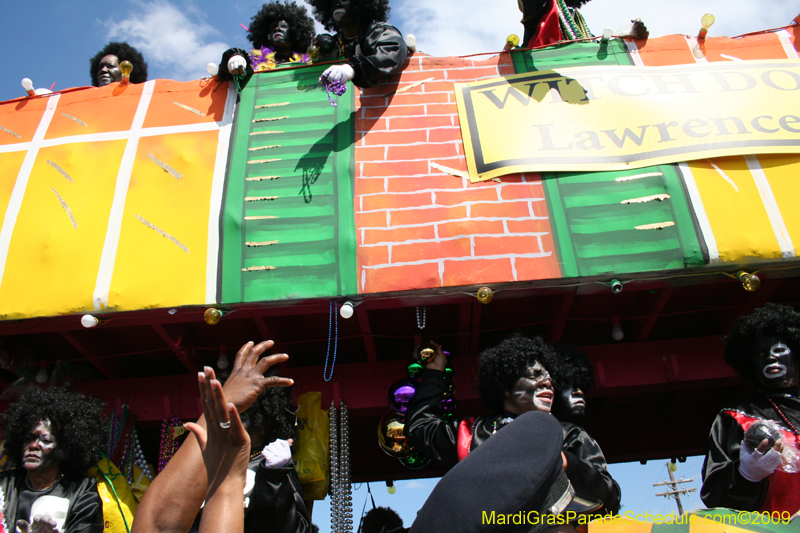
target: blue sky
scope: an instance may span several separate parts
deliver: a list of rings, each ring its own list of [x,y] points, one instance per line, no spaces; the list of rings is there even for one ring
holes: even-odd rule
[[[0,101],[25,95],[19,80],[30,77],[37,88],[49,88],[54,82],[57,89],[90,85],[89,59],[110,40],[127,40],[143,52],[149,64],[150,78],[195,79],[204,76],[206,63],[218,62],[221,52],[228,47],[248,45],[239,23],[247,24],[263,3],[252,0],[222,2],[207,0],[44,0],[32,4],[3,0],[0,4],[0,46],[3,52],[0,56]],[[796,0],[684,0],[633,2],[626,0],[593,0],[582,10],[592,31],[598,35],[606,27],[616,28],[632,18],[642,18],[655,36],[673,33],[697,33],[700,17],[706,12],[713,12],[718,20],[709,35],[734,35],[788,24],[800,11]],[[464,55],[501,49],[508,33],[522,33],[516,0],[440,0],[423,2],[419,0],[392,0],[391,22],[403,31],[417,35],[420,50],[433,55]]]
[[[610,472],[620,485],[622,493],[622,503],[621,514],[631,510],[636,514],[648,513],[666,515],[670,513],[678,514],[675,500],[654,495],[669,489],[662,487],[653,487],[653,483],[663,482],[668,479],[666,460],[653,460],[642,466],[639,462],[614,464],[610,466]],[[409,527],[413,522],[417,511],[423,505],[439,478],[395,482],[396,491],[393,495],[388,493],[384,482],[369,483],[376,505],[395,509],[404,521],[404,526]],[[691,483],[681,484],[687,488],[694,488],[698,490],[681,499],[685,511],[705,508],[699,497],[703,457],[688,457],[685,463],[678,463],[678,469],[674,474],[675,478],[694,479]],[[353,531],[356,531],[365,501],[367,512],[372,505],[367,492],[367,484],[357,484],[353,493],[354,521]],[[321,533],[330,533],[329,505],[327,500],[323,502],[315,502],[312,519],[320,528]]]

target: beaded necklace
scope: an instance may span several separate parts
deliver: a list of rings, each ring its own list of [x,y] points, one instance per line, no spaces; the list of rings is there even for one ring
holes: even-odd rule
[[[790,429],[791,433],[793,433],[796,437],[800,437],[800,431],[790,422],[788,418],[784,413],[778,406],[771,398],[767,397],[768,402],[770,403],[776,412],[783,421]]]
[[[574,40],[593,36],[580,12],[576,9],[572,9],[568,8],[563,0],[556,0],[556,4],[562,31],[569,40]]]
[[[175,429],[181,425],[180,419],[175,415],[169,420],[165,418],[162,421],[159,456],[158,472],[160,473],[175,453],[176,453],[179,446]]]

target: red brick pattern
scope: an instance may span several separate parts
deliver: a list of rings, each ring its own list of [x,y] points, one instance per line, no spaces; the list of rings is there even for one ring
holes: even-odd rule
[[[356,93],[355,209],[358,245],[357,255],[360,292],[369,293],[542,279],[561,277],[552,236],[543,187],[538,174],[512,175],[497,180],[472,185],[467,178],[439,169],[436,165],[464,173],[466,166],[453,84],[513,74],[513,68],[505,55],[483,60],[430,57],[417,53],[402,72],[379,86]]]

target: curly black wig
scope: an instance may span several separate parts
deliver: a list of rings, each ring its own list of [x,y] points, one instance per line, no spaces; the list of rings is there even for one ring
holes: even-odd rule
[[[280,1],[264,4],[257,14],[252,17],[247,38],[252,42],[254,49],[269,45],[270,28],[277,22],[283,20],[288,23],[290,30],[290,37],[293,51],[300,53],[305,53],[315,35],[314,20],[309,16],[305,7],[291,2],[282,3]]]
[[[266,445],[278,439],[286,440],[295,438],[296,429],[295,425],[296,419],[295,413],[297,409],[292,405],[292,395],[293,387],[269,387],[259,395],[254,404],[240,415],[242,423],[247,425],[249,432],[257,431],[263,431],[264,444]],[[230,374],[226,371],[216,374],[219,381],[224,384]],[[277,370],[272,368],[264,375],[268,377],[277,375]]]
[[[379,22],[383,22],[387,21],[390,13],[389,0],[351,0],[350,7],[357,16],[360,23]],[[333,18],[333,12],[336,4],[335,0],[306,0],[313,8],[314,16],[328,31],[332,31],[336,30]]]
[[[526,369],[536,361],[545,365],[544,361],[556,358],[551,346],[540,337],[528,338],[516,332],[496,346],[485,350],[479,355],[479,378],[478,386],[484,405],[493,412],[501,412],[504,405],[506,392],[511,391],[516,383],[525,373]]]
[[[740,318],[725,341],[725,350],[724,359],[741,377],[755,385],[759,384],[758,376],[753,364],[753,358],[756,353],[755,345],[759,339],[771,336],[778,337],[782,340],[797,354],[800,349],[800,314],[789,306],[768,303],[747,316]]]
[[[366,533],[381,533],[385,531],[389,531],[403,527],[403,522],[401,518],[393,509],[385,507],[376,507],[367,512],[363,519],[361,532]]]
[[[117,57],[120,63],[125,60],[130,61],[133,66],[130,78],[130,83],[142,83],[147,81],[147,65],[142,54],[133,47],[124,42],[110,42],[90,60],[90,74],[93,86],[98,86],[96,75],[99,69],[100,62],[102,58],[108,55],[113,55]]]
[[[60,463],[61,472],[67,475],[82,475],[100,459],[100,454],[105,438],[106,425],[103,420],[102,412],[104,405],[98,398],[88,398],[79,392],[71,392],[63,388],[40,389],[34,386],[25,391],[18,401],[12,404],[3,416],[5,445],[13,461],[19,466],[23,451],[24,440],[35,425],[41,421],[48,420],[56,438],[55,457]]]
[[[573,346],[565,344],[557,344],[552,347],[554,357],[547,356],[542,362],[550,374],[553,381],[553,385],[556,390],[563,390],[571,386],[579,388],[585,393],[594,386],[593,366],[584,352]]]

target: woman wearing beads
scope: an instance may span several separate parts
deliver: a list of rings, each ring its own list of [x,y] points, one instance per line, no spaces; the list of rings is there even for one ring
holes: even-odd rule
[[[747,511],[788,512],[787,517],[800,509],[800,454],[798,450],[800,439],[800,358],[800,314],[788,306],[768,304],[739,320],[726,341],[724,359],[739,375],[756,387],[756,391],[721,410],[713,423],[709,438],[709,450],[704,465],[701,498],[710,507],[725,507]],[[753,435],[761,427],[762,433]]]
[[[85,474],[100,458],[105,428],[102,417],[102,406],[99,400],[87,398],[82,394],[58,388],[44,390],[32,387],[15,403],[11,405],[3,417],[5,447],[18,469],[0,473],[0,494],[3,512],[3,531],[20,531],[27,533],[101,533],[103,529],[102,505],[94,478]]]

